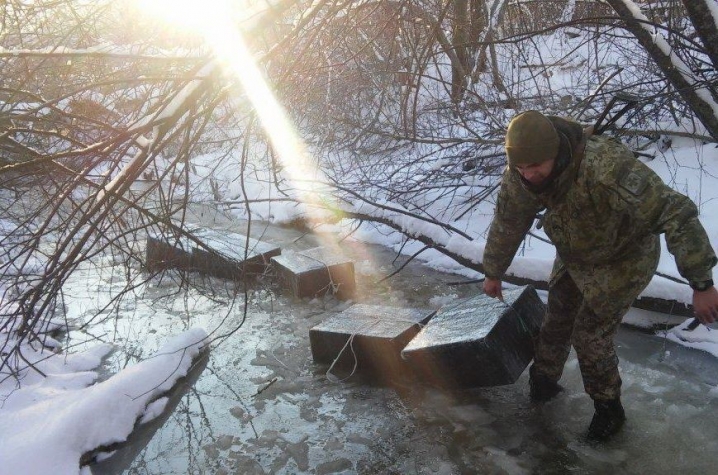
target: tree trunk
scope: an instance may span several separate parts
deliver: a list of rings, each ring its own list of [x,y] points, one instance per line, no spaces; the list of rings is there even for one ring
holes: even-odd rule
[[[718,26],[715,19],[711,13],[711,9],[707,6],[707,1],[716,1],[714,0],[683,0],[684,5],[697,34],[701,40],[714,69],[718,68]]]
[[[624,0],[606,0],[625,23],[625,28],[632,33],[654,61],[674,88],[681,96],[698,118],[712,137],[718,140],[718,115],[715,110],[716,106],[709,91],[700,85],[698,78],[693,83],[677,68],[672,60],[672,55],[666,53],[657,43],[651,32],[644,28],[642,24]],[[701,97],[699,92],[701,88],[710,95]],[[687,3],[703,3],[696,0]],[[709,14],[705,4],[706,15]],[[689,70],[685,74],[692,74]],[[695,26],[699,30],[699,25]],[[708,27],[708,32],[712,31]]]
[[[467,45],[469,38],[468,0],[453,0],[454,6],[454,15],[453,34],[451,40],[453,50],[455,54],[456,61],[452,61],[452,72],[451,99],[454,104],[458,103],[462,100],[467,77],[467,73],[472,69],[468,67],[468,56]]]

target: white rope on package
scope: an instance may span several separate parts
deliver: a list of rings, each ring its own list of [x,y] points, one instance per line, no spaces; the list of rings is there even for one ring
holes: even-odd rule
[[[375,321],[351,334],[327,370],[325,374],[328,380],[334,383],[342,383],[348,380],[355,374],[358,367],[358,358],[353,346],[353,342],[356,335],[363,331],[367,330],[380,323],[383,320],[377,317],[373,317]],[[354,362],[353,360],[353,365],[352,370],[349,375],[344,378],[339,378],[332,374],[332,370],[341,358],[348,346],[351,351]],[[425,324],[418,322],[405,319],[396,319],[392,318],[391,322],[402,322],[419,326],[419,329],[423,328]]]

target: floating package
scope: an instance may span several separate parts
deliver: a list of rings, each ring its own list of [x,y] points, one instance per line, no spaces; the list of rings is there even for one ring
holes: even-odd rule
[[[163,235],[159,233],[150,233],[147,237],[145,264],[148,271],[153,272],[169,269],[189,270],[191,266],[191,252],[190,248],[186,246],[183,239]]]
[[[420,378],[435,386],[462,389],[510,384],[516,381],[532,359],[534,354],[533,339],[540,328],[545,310],[545,306],[531,285],[503,292],[504,302],[482,294],[442,308],[404,349],[402,355]]]
[[[321,364],[331,364],[335,369],[355,371],[383,383],[390,384],[413,373],[401,357],[401,351],[406,345],[419,331],[420,327],[434,315],[434,310],[410,308],[400,308],[360,304],[356,304],[310,329],[310,343],[314,362]]]
[[[281,254],[280,247],[241,234],[211,229],[204,229],[194,232],[195,236],[209,248],[207,250],[192,242],[192,262],[193,268],[201,273],[217,277],[239,281],[249,278],[255,278],[264,274],[268,268],[272,257]]]
[[[321,297],[327,294],[335,294],[338,299],[350,299],[354,297],[356,288],[353,262],[332,249],[324,247],[318,247],[302,251],[292,252],[270,258],[277,271],[283,286],[289,290],[297,298],[310,298]]]

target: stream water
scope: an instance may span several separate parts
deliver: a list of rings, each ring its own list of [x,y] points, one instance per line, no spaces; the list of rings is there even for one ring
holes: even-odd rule
[[[708,354],[684,348],[658,336],[624,327],[617,336],[628,422],[624,430],[608,444],[589,444],[582,438],[594,408],[582,388],[577,362],[573,353],[567,364],[562,382],[566,390],[550,403],[538,406],[529,402],[526,371],[516,384],[450,394],[409,381],[391,388],[373,385],[354,376],[343,382],[327,374],[327,367],[313,364],[309,341],[309,329],[352,304],[329,297],[313,300],[298,300],[263,287],[249,291],[245,316],[241,294],[234,305],[228,282],[202,278],[205,293],[187,298],[177,291],[177,281],[167,276],[152,282],[134,301],[123,304],[122,316],[94,326],[89,332],[119,341],[122,347],[107,364],[109,373],[148,355],[166,335],[194,326],[220,330],[209,354],[199,362],[186,383],[175,391],[168,411],[156,420],[139,428],[125,447],[91,468],[94,474],[477,474],[643,474],[712,474],[718,462],[718,361]],[[359,302],[379,305],[432,308],[478,293],[478,285],[447,285],[463,278],[436,272],[414,261],[391,279],[379,281],[401,265],[387,248],[347,242],[341,248],[355,260]],[[321,236],[303,236],[294,230],[263,229],[264,239],[287,246],[310,247],[321,243]]]

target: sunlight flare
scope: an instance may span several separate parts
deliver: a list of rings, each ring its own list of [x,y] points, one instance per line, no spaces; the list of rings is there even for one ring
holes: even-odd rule
[[[299,198],[305,204],[317,203],[316,180],[322,181],[320,172],[313,162],[305,144],[295,130],[284,109],[278,101],[257,64],[237,25],[260,13],[259,7],[243,6],[239,16],[238,3],[227,0],[207,0],[200,2],[189,0],[134,0],[145,12],[174,27],[193,33],[198,33],[203,36],[220,63],[233,77],[237,78],[258,115],[265,131],[282,164],[284,171],[292,181],[295,187],[301,194]],[[266,9],[268,4],[260,2],[254,4]]]
[[[282,166],[282,174],[291,182],[296,194],[295,198],[301,203],[300,216],[311,227],[327,222],[328,213],[322,189],[327,181],[308,150],[306,145],[295,129],[287,113],[277,99],[245,40],[238,25],[251,23],[248,18],[261,16],[259,10],[242,9],[240,18],[235,14],[236,1],[232,5],[226,0],[210,0],[200,3],[183,0],[178,2],[169,0],[135,0],[148,5],[152,14],[191,33],[202,35],[223,69],[232,77],[236,78],[260,119],[261,124]],[[334,233],[321,233],[317,235],[323,246],[337,253],[343,253]],[[267,3],[259,2],[262,7],[267,8]]]
[[[206,0],[199,2],[192,0],[134,0],[140,9],[148,15],[165,23],[174,28],[191,32],[203,33],[211,30],[212,24],[218,20],[222,20],[222,15],[231,11],[228,0]],[[228,17],[223,17],[225,23]]]

